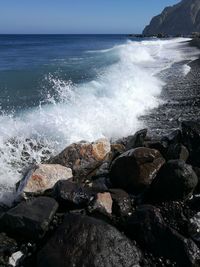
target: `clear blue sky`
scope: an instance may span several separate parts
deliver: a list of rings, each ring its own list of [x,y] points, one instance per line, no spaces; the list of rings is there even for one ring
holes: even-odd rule
[[[0,33],[137,33],[141,32],[145,25],[148,24],[151,17],[159,13],[166,6],[172,5],[180,1],[178,0],[0,0]]]

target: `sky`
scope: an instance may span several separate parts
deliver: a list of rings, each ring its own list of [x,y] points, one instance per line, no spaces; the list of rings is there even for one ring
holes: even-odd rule
[[[145,25],[147,25],[152,17],[160,13],[164,7],[178,3],[180,0],[0,0],[0,34],[8,34],[12,33],[16,34],[35,33],[58,33],[70,34],[109,33],[141,33]]]

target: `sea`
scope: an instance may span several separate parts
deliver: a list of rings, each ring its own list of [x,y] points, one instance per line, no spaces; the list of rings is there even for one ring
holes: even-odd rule
[[[58,153],[71,143],[82,140],[91,141],[104,137],[114,140],[134,133],[141,128],[152,127],[142,118],[151,114],[152,110],[162,107],[167,100],[163,95],[163,91],[168,81],[168,73],[176,73],[180,77],[185,77],[190,71],[190,62],[199,57],[199,50],[189,47],[187,38],[161,39],[151,38],[145,39],[129,37],[128,35],[0,35],[0,201],[6,202],[12,199],[15,185],[21,178],[28,167],[33,164],[38,164],[53,155]]]

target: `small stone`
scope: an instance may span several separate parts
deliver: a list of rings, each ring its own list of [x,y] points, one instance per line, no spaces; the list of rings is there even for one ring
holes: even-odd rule
[[[23,253],[20,251],[13,253],[9,259],[9,264],[12,266],[17,266],[19,260],[23,257]]]
[[[94,201],[92,205],[92,207],[90,207],[90,211],[94,212],[95,211],[99,211],[104,213],[104,212],[108,214],[112,214],[112,206],[113,200],[112,202],[111,194],[107,192],[108,193],[98,193],[95,200]]]

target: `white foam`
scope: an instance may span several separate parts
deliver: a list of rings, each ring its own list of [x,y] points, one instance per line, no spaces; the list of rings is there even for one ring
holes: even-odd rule
[[[102,52],[114,54],[118,58],[118,62],[104,69],[94,81],[79,85],[75,85],[68,81],[67,82],[58,80],[51,76],[48,77],[54,89],[54,94],[47,94],[47,104],[23,113],[16,117],[4,115],[0,117],[0,176],[1,198],[5,198],[4,192],[12,192],[15,184],[21,177],[21,169],[33,162],[39,163],[42,157],[50,151],[54,154],[58,152],[69,144],[83,139],[91,141],[101,137],[116,138],[132,134],[141,127],[144,127],[139,119],[140,116],[159,105],[162,100],[158,99],[164,83],[155,76],[162,70],[169,67],[175,62],[185,59],[185,55],[181,52],[180,46],[185,39],[173,39],[173,40],[133,42],[129,41],[125,45],[116,46],[112,49],[107,50]],[[42,143],[43,145],[37,148],[37,143]]]
[[[185,64],[183,66],[182,72],[183,70],[183,75],[185,76],[190,72],[191,68],[189,65]]]

